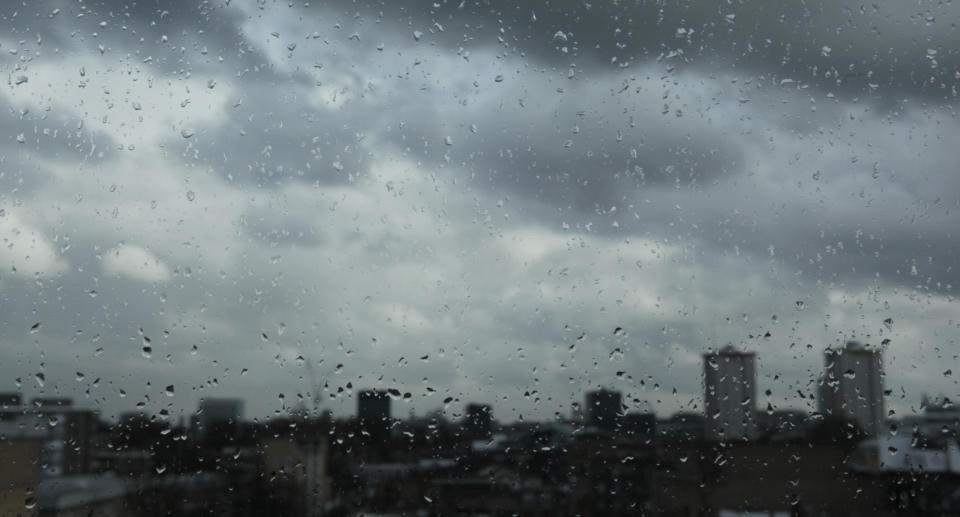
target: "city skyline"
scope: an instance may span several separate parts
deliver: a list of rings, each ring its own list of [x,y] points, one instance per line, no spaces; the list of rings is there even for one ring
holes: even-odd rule
[[[629,406],[622,399],[631,395],[605,385],[582,392],[582,401],[573,400],[565,413],[557,412],[543,422],[568,421],[583,426],[611,430],[623,424],[627,415],[650,414],[662,419],[670,419],[683,414],[701,414],[705,419],[704,435],[710,441],[748,441],[756,438],[759,413],[798,413],[817,418],[839,418],[854,424],[868,436],[883,435],[890,431],[886,426],[887,421],[895,422],[920,415],[929,408],[931,394],[924,394],[922,403],[914,412],[900,415],[884,413],[885,400],[892,392],[883,388],[882,350],[856,341],[849,341],[837,348],[827,348],[824,353],[825,363],[814,394],[802,397],[812,402],[804,407],[776,407],[768,402],[765,408],[757,405],[755,352],[736,349],[730,344],[704,353],[702,367],[704,393],[699,408],[681,410],[670,414],[655,413],[645,401],[634,399]],[[495,419],[494,404],[477,400],[447,397],[441,406],[428,409],[418,415],[411,406],[403,416],[395,416],[394,409],[400,409],[412,399],[411,393],[385,387],[351,387],[337,395],[354,401],[356,412],[335,414],[329,408],[299,394],[297,404],[273,413],[272,418],[296,417],[310,419],[322,416],[345,417],[370,422],[399,420],[439,415],[449,421],[470,421],[483,413],[483,419],[504,424],[523,422],[524,418],[512,421]],[[228,413],[234,421],[259,421],[262,417],[243,418],[245,400],[227,397],[200,398],[196,412],[179,415],[179,420],[189,417],[191,427],[203,428],[205,421]],[[36,397],[28,406],[61,403],[70,406],[74,401],[69,398]],[[17,406],[26,400],[20,392],[0,393],[0,402]],[[150,415],[150,411],[145,407],[116,415],[97,415],[109,422],[131,415]],[[934,394],[934,401],[949,401],[946,395]],[[166,412],[161,420],[172,422],[177,419]]]

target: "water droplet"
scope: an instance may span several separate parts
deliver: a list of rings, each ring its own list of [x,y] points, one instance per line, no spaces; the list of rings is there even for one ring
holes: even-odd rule
[[[192,129],[185,129],[181,131],[181,136],[184,138],[190,138],[195,135],[195,131]]]
[[[614,337],[615,336],[618,336],[622,334],[623,332],[623,328],[621,327],[616,327],[613,332]]]
[[[36,381],[40,387],[44,387],[45,385],[45,376],[43,372],[38,372],[35,376]]]
[[[195,200],[195,192],[191,190],[186,193],[186,196],[187,200],[191,202]]]
[[[38,332],[41,325],[39,322],[37,322],[30,327],[30,333],[33,334],[37,333]]]
[[[28,497],[25,501],[24,505],[26,510],[30,510],[34,509],[37,505],[37,499],[34,497]]]
[[[25,143],[25,137],[24,133],[21,133],[17,135],[16,140],[17,142],[22,144]]]
[[[164,394],[170,397],[174,396],[175,391],[174,386],[175,385],[168,385],[165,389]]]
[[[497,75],[494,79],[494,81],[498,83],[503,82],[504,78],[504,76],[502,75]]]
[[[892,318],[886,318],[883,322],[884,326],[889,330],[892,330],[893,320]]]
[[[947,369],[947,370],[943,372],[943,375],[948,377],[952,375],[952,371],[951,369]]]
[[[450,146],[454,145],[453,144],[453,141],[451,136],[445,136],[444,141],[445,145]]]
[[[152,355],[152,347],[150,346],[146,346],[146,345],[142,347],[142,356],[145,358],[150,359]]]
[[[856,373],[853,369],[849,369],[844,372],[844,376],[848,379],[855,379],[856,375]]]
[[[415,30],[413,33],[413,34],[415,41],[420,41],[421,37],[422,39],[423,34],[421,31]]]
[[[888,449],[888,451],[892,454],[890,455],[895,455],[899,452],[897,448],[893,446],[889,446]]]

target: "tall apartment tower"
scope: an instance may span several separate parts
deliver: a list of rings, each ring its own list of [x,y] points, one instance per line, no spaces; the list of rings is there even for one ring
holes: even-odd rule
[[[820,389],[820,411],[823,415],[841,419],[854,424],[866,435],[875,437],[881,433],[885,421],[881,354],[879,350],[866,347],[852,340],[842,349],[828,349],[825,353],[825,373]]]
[[[756,395],[755,372],[755,353],[737,351],[732,345],[728,345],[718,352],[704,354],[704,371],[706,423],[705,438],[711,441],[724,441],[747,440],[754,438],[756,429],[755,406]]]
[[[373,423],[376,422],[381,423],[386,422],[391,418],[390,405],[390,397],[387,391],[383,390],[364,390],[359,392],[357,415],[360,420]]]
[[[620,422],[620,414],[622,405],[620,392],[604,389],[587,392],[585,398],[586,422],[587,426],[594,426],[611,432],[616,430]]]

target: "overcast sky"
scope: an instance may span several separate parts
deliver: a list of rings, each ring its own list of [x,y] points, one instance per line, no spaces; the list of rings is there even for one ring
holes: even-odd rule
[[[955,377],[960,317],[956,302],[960,126],[955,113],[960,78],[956,3],[815,1],[676,2],[453,2],[218,2],[45,1],[0,6],[3,125],[0,159],[0,389],[28,396],[71,396],[109,417],[138,408],[180,416],[193,412],[200,397],[243,397],[248,417],[268,417],[300,404],[311,407],[312,381],[320,394],[320,408],[351,415],[359,387],[395,388],[412,396],[393,405],[395,417],[445,407],[454,419],[469,400],[491,403],[499,420],[549,418],[600,385],[624,391],[629,409],[669,413],[702,408],[702,352],[729,343],[758,353],[758,405],[815,409],[813,399],[825,349],[853,338],[883,349],[889,408],[902,416],[918,409],[922,393],[960,398]]]

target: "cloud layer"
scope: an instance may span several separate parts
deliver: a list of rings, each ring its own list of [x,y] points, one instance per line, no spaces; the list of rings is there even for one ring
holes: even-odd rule
[[[383,386],[412,394],[394,413],[447,407],[453,417],[466,401],[490,402],[500,420],[566,415],[587,389],[603,385],[623,390],[629,407],[667,413],[701,405],[701,352],[728,342],[759,352],[759,383],[774,405],[811,409],[824,348],[853,337],[884,348],[891,407],[900,415],[917,408],[922,392],[960,396],[942,364],[956,358],[957,179],[953,157],[960,129],[955,116],[958,68],[953,4],[930,5],[749,2],[723,9],[701,5],[469,2],[447,4],[334,2],[315,5],[208,3],[173,10],[152,2],[52,3],[6,11],[2,62],[8,81],[0,89],[7,139],[0,143],[0,292],[4,390],[72,396],[110,416],[139,408],[185,416],[203,396],[245,396],[250,416],[268,416],[303,403],[349,415],[356,388]]]

